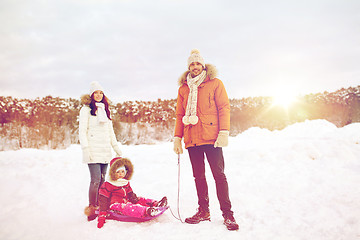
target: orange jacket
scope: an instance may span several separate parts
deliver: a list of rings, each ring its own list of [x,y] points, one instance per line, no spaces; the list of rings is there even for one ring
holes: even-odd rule
[[[195,125],[189,125],[185,126],[182,121],[182,119],[185,114],[189,92],[189,88],[186,81],[186,77],[189,71],[186,72],[180,77],[179,82],[180,86],[178,92],[176,112],[175,136],[182,138],[184,137],[185,148],[208,144],[214,144],[220,130],[230,130],[230,106],[228,97],[222,81],[216,78],[217,73],[216,68],[212,65],[206,63],[207,76],[205,80],[199,85],[198,90],[197,115],[199,119],[198,123]]]

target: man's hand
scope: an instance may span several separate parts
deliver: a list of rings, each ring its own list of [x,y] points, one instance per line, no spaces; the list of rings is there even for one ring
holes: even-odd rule
[[[215,149],[217,147],[226,147],[228,145],[228,141],[229,131],[223,130],[221,132],[220,130],[216,141],[214,145]]]
[[[179,137],[174,137],[174,152],[177,154],[182,154],[183,152],[182,144],[181,140],[183,140]]]

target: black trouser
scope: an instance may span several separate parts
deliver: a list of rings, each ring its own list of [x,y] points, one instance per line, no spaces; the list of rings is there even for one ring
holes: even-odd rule
[[[205,174],[205,154],[215,180],[216,186],[217,195],[223,215],[234,214],[231,210],[231,203],[229,197],[228,183],[224,171],[224,159],[223,155],[222,148],[216,148],[212,145],[203,145],[201,146],[189,147],[188,149],[189,155],[191,162],[197,191],[199,207],[205,210],[209,209],[208,187]]]
[[[89,194],[89,204],[94,206],[98,206],[98,192],[99,188],[102,184],[104,182],[108,164],[101,164],[97,163],[99,164],[88,164],[90,175],[91,181],[90,179]]]

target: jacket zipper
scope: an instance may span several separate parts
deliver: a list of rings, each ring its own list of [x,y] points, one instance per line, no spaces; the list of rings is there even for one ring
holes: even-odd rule
[[[211,93],[209,93],[209,99],[208,97],[209,103],[209,108],[211,108]]]

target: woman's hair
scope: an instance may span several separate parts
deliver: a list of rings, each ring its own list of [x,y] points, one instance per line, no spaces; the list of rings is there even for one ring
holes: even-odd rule
[[[93,95],[94,97],[94,92],[91,96],[91,101],[89,105],[91,109],[91,115],[96,116],[97,107],[96,104],[96,100],[95,102]],[[103,94],[103,99],[101,101],[105,106],[105,110],[108,118],[111,120],[109,106],[108,100],[106,96],[104,95]]]

